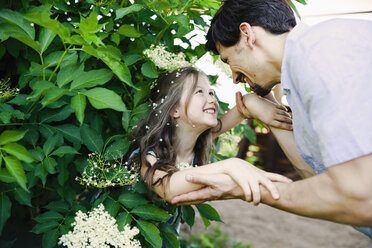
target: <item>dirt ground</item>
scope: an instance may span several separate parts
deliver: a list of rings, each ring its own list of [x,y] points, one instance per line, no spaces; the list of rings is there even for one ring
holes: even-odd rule
[[[372,248],[372,240],[352,228],[352,227],[320,220],[311,219],[284,212],[264,205],[254,206],[240,200],[230,200],[228,201],[219,201],[208,203],[218,210],[224,223],[219,223],[213,222],[212,226],[218,224],[221,228],[222,232],[245,244],[251,244],[256,248],[311,248],[315,247],[322,248]],[[181,238],[187,238],[192,232],[193,234],[206,232],[204,226],[198,214],[196,214],[196,221],[194,226],[191,231],[185,224],[181,228]]]

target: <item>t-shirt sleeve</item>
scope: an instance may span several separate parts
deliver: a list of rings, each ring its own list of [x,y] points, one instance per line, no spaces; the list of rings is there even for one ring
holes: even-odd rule
[[[353,47],[340,40],[328,40],[328,44],[324,42],[319,43],[307,48],[303,54],[303,71],[298,76],[297,82],[302,82],[297,85],[303,104],[309,116],[310,123],[316,135],[314,138],[318,143],[324,165],[327,167],[351,160],[358,157],[372,153],[372,74],[372,65],[371,46],[357,47]]]

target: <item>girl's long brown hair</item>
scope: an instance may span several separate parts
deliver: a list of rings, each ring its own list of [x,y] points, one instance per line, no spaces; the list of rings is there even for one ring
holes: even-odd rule
[[[135,138],[129,149],[127,157],[136,149],[140,147],[140,152],[133,157],[132,161],[148,168],[143,179],[147,184],[150,195],[152,186],[158,183],[162,184],[163,178],[153,182],[153,177],[156,170],[161,170],[167,172],[166,178],[169,178],[177,169],[175,163],[177,155],[174,146],[174,138],[176,123],[172,116],[173,111],[179,106],[183,91],[189,88],[189,94],[186,99],[185,113],[192,94],[196,87],[199,77],[204,74],[195,68],[191,67],[186,67],[166,74],[160,77],[155,83],[150,93],[150,98],[153,103],[153,107],[145,118],[137,126],[132,133]],[[194,150],[194,164],[199,165],[206,164],[210,157],[212,145],[212,129],[208,129],[201,134],[198,138]],[[151,150],[156,154],[157,161],[152,165],[147,161],[146,157]],[[186,80],[190,77],[193,80]]]

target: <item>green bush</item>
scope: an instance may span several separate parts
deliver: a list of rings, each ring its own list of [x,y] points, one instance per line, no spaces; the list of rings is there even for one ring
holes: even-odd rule
[[[170,52],[184,55],[187,61],[200,57],[205,53],[203,45],[192,47],[189,39],[184,36],[197,28],[203,30],[207,25],[202,16],[212,16],[219,6],[219,1],[213,0],[115,1],[111,0],[64,1],[63,0],[9,1],[0,8],[0,56],[1,62],[0,113],[0,219],[1,247],[56,247],[59,237],[72,229],[71,225],[78,210],[85,212],[103,203],[106,209],[117,221],[120,230],[127,223],[140,229],[139,239],[143,247],[161,247],[162,240],[170,247],[179,247],[178,232],[165,221],[177,212],[177,208],[164,202],[150,201],[146,196],[146,187],[140,182],[134,187],[122,185],[131,183],[122,178],[131,171],[122,168],[121,183],[109,182],[117,186],[99,188],[82,185],[77,181],[91,164],[88,159],[88,154],[97,153],[105,163],[110,162],[104,169],[111,170],[114,163],[126,154],[131,140],[130,132],[148,110],[149,104],[147,97],[151,84],[157,76],[165,71],[158,68],[142,53],[145,49],[162,44]],[[203,204],[198,207],[205,220],[219,220],[219,216],[210,206]],[[189,226],[193,224],[195,213],[191,207],[184,207],[183,216]],[[177,37],[183,46],[174,44]],[[125,161],[119,161],[121,167]]]
[[[248,244],[244,244],[240,242],[236,242],[233,238],[227,235],[222,233],[219,226],[215,226],[213,227],[212,228],[212,233],[206,233],[199,235],[194,234],[186,241],[182,240],[181,243],[181,247],[184,248],[253,248],[253,246]]]

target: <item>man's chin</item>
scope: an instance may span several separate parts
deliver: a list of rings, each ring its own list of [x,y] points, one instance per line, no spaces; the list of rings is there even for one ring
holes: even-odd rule
[[[271,88],[269,91],[269,89],[257,88],[253,88],[252,91],[259,96],[263,97],[267,95],[271,92]]]

